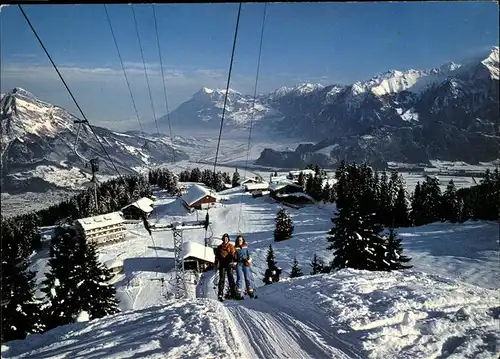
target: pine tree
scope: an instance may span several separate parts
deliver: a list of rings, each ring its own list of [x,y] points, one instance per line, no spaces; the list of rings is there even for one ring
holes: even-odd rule
[[[68,324],[74,322],[74,316],[78,314],[79,305],[78,299],[75,295],[76,281],[76,270],[81,263],[75,263],[75,256],[77,243],[74,240],[76,236],[73,229],[60,227],[56,229],[55,239],[53,237],[50,253],[50,257],[48,262],[50,270],[46,275],[46,279],[42,283],[42,292],[44,292],[46,301],[43,313],[43,320],[46,327],[49,330],[58,326]]]
[[[420,182],[417,182],[414,191],[412,198],[411,205],[411,219],[414,225],[417,226],[424,224],[424,212],[425,210],[423,206],[423,197],[421,193],[421,187]]]
[[[427,176],[425,180],[420,188],[421,204],[423,211],[421,215],[422,221],[423,222],[419,224],[426,224],[434,222],[440,221],[441,217],[441,210],[442,206],[441,202],[442,198],[441,194],[441,190],[439,186],[439,179],[436,177]]]
[[[394,204],[393,211],[394,227],[408,227],[411,225],[409,204],[407,198],[406,191],[402,182],[399,186],[398,193]]]
[[[277,212],[276,219],[275,218],[276,225],[274,233],[274,241],[282,241],[290,238],[293,234],[294,228],[293,222],[290,216],[284,208],[279,208]]]
[[[389,229],[389,234],[387,242],[385,261],[386,266],[388,267],[387,270],[393,270],[408,269],[414,267],[411,265],[404,265],[412,259],[407,257],[402,254],[403,250],[401,243],[401,239],[399,239],[393,229]]]
[[[442,196],[441,219],[444,221],[448,220],[453,223],[460,222],[460,217],[461,211],[456,188],[453,180],[450,180],[445,191]]]
[[[387,225],[391,223],[392,221],[393,206],[392,199],[391,189],[386,170],[381,173],[380,179],[377,180],[377,184],[378,186],[376,196],[378,204],[377,213],[377,219],[382,223]]]
[[[373,182],[373,172],[368,166],[363,165],[359,168],[354,164],[338,169],[336,175],[338,179],[337,188],[338,188],[337,215],[333,220],[334,226],[329,232],[328,240],[331,244],[328,249],[334,249],[334,258],[330,269],[350,268],[368,270],[380,270],[383,258],[382,253],[386,240],[381,234],[383,227],[378,224],[373,208],[375,204],[373,200],[374,193]]]
[[[311,196],[313,196],[314,190],[314,177],[310,174],[308,175],[307,176],[305,182],[305,193]]]
[[[43,329],[40,313],[40,304],[35,297],[36,284],[35,277],[35,273],[28,270],[29,264],[25,258],[20,257],[18,239],[13,237],[7,238],[2,235],[2,253],[1,302],[1,343],[18,339],[24,339],[28,334],[41,332]]]
[[[320,259],[318,257],[316,253],[315,253],[312,260],[310,265],[312,268],[312,270],[310,274],[313,275],[320,273],[323,271],[324,265]]]
[[[236,168],[234,174],[233,172],[232,183],[232,187],[238,187],[240,182],[240,176],[237,169]]]
[[[271,284],[279,281],[279,277],[281,274],[281,268],[277,267],[277,264],[275,260],[274,251],[271,245],[269,245],[266,262],[267,260],[267,268],[264,276],[263,281],[267,286],[267,284]]]
[[[301,172],[303,171],[299,172],[298,181],[298,183],[301,187],[302,185],[303,191],[305,188],[306,180],[303,172]]]
[[[295,257],[292,265],[292,269],[290,277],[291,278],[301,277],[303,274],[301,269]]]
[[[321,201],[326,202],[330,202],[331,191],[332,191],[331,187],[329,183],[326,183],[324,187],[321,192],[321,196],[320,197]]]
[[[110,272],[99,263],[94,245],[86,242],[84,238],[76,234],[73,228],[59,228],[51,250],[51,256],[49,260],[50,270],[43,282],[42,290],[46,295],[46,307],[44,311],[44,321],[47,328],[51,329],[58,326],[74,322],[78,314],[83,310],[89,313],[91,319],[100,317],[118,312],[117,302],[114,287],[106,283],[111,277]]]
[[[116,292],[114,286],[107,283],[112,277],[111,273],[104,265],[99,262],[95,244],[86,242],[87,241],[79,235],[76,239],[79,243],[78,250],[75,260],[83,264],[77,273],[77,287],[80,304],[80,311],[85,310],[89,315],[91,320],[119,312],[118,306],[118,302],[115,296]]]

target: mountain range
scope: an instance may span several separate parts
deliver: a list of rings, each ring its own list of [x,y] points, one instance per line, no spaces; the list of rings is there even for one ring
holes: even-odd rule
[[[100,162],[98,175],[116,175],[116,171],[88,126],[82,124],[77,142],[78,125],[73,122],[77,119],[63,108],[41,101],[25,89],[16,88],[8,93],[1,95],[0,104],[2,180],[2,192],[12,193],[30,191],[38,192],[48,189],[56,189],[62,181],[53,181],[47,180],[52,172],[61,175],[63,169],[69,172],[67,184],[70,188],[75,179],[85,182],[91,177],[87,159],[98,158]],[[171,162],[175,156],[176,160],[189,159],[185,153],[172,147],[165,138],[133,132],[123,133],[112,131],[102,127],[92,126],[97,136],[122,175],[130,173],[135,169],[157,163]]]
[[[305,141],[294,150],[281,151],[271,148],[265,148],[254,164],[285,168],[297,168],[309,163],[316,163],[326,167],[334,167],[340,160],[367,161],[374,165],[385,166],[389,161],[407,163],[427,163],[433,159],[472,163],[491,161],[499,157],[499,48],[494,46],[488,53],[479,55],[460,64],[450,62],[434,69],[400,71],[392,70],[350,85],[301,84],[294,87],[282,87],[267,94],[261,94],[254,98],[229,89],[225,126],[225,131],[247,129],[252,119],[255,132],[273,139],[280,135]],[[148,166],[172,161],[190,158],[181,148],[196,148],[196,140],[175,136],[181,140],[172,143],[168,136],[148,134],[137,131],[119,132],[96,126],[94,130],[100,141],[100,145],[86,124],[81,127],[80,140],[75,142],[78,125],[74,123],[76,118],[65,109],[40,100],[24,89],[16,88],[0,97],[2,191],[11,193],[31,191],[38,192],[48,189],[58,189],[61,185],[78,188],[91,177],[86,160],[98,157],[101,161],[99,176],[117,175],[102,149],[102,144],[122,174],[127,174]],[[179,128],[196,129],[199,133],[219,128],[225,94],[225,90],[202,88],[171,113],[172,127]],[[166,116],[159,119],[159,127],[168,134],[168,122]]]
[[[263,151],[256,164],[277,167],[296,167],[313,162],[329,167],[344,159],[358,161],[366,160],[373,164],[384,164],[390,161],[413,163],[427,162],[431,159],[438,159],[474,163],[498,158],[499,80],[499,47],[493,47],[486,53],[481,53],[461,63],[450,62],[436,68],[419,70],[412,69],[404,71],[390,70],[366,80],[347,85],[302,84],[294,87],[282,87],[270,93],[258,95],[254,101],[253,97],[229,89],[228,102],[224,124],[226,129],[235,128],[247,128],[253,118],[255,128],[276,135],[280,133],[297,137],[308,142],[301,145],[294,151],[280,152],[270,148]],[[220,126],[225,90],[202,88],[170,114],[172,126],[210,130]],[[164,129],[167,124],[167,117],[159,119],[159,126]]]

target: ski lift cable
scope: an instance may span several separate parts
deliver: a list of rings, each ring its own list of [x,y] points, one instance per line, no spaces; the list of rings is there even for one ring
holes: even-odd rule
[[[227,100],[228,96],[233,64],[234,60],[235,49],[237,40],[240,18],[242,4],[240,1],[239,5],[237,15],[235,30],[232,48],[230,63],[227,80],[225,97],[224,98],[224,102],[223,106],[221,119],[219,132],[217,145],[215,157],[214,162],[213,176],[215,182],[216,174],[216,168],[221,139],[223,127],[227,104]]]
[[[73,94],[69,88],[66,82],[60,72],[42,41],[34,27],[28,17],[24,10],[20,4],[17,5],[30,28],[47,56],[59,77],[69,94],[82,116],[84,123],[88,125],[106,155],[112,164],[119,177],[124,180],[116,165],[110,156],[106,149],[97,135],[94,129],[90,124],[88,120]]]
[[[143,50],[139,32],[137,20],[135,11],[134,6],[134,4],[131,4],[131,8],[132,10],[135,28],[138,41],[142,60],[143,64],[146,81],[151,105],[153,117],[154,118],[157,131],[157,134],[160,135],[157,120],[156,114],[154,106],[154,102],[152,96],[152,94],[145,62]]]
[[[250,119],[250,124],[248,140],[246,157],[243,178],[245,178],[247,173],[249,157],[250,148],[251,144],[251,139],[253,123],[255,115],[255,108],[257,95],[257,91],[260,71],[261,58],[263,41],[265,25],[267,9],[267,3],[264,3],[263,15],[262,20],[260,39],[258,56],[256,74],[255,78],[254,89],[252,107],[252,111]],[[241,233],[240,227],[242,210],[243,202],[243,191],[240,196],[240,202],[238,220],[238,233]]]
[[[172,145],[174,140],[172,131],[170,114],[168,100],[164,74],[163,63],[161,54],[161,50],[158,32],[157,19],[156,14],[155,5],[153,2],[152,6],[154,21],[155,30],[158,50],[161,72],[163,86],[163,90],[165,101],[166,110],[166,114],[168,122],[170,138]],[[175,149],[173,150],[173,162],[176,163],[175,156],[176,158]]]
[[[109,25],[110,31],[116,48],[119,59],[123,72],[124,76],[128,89],[131,99],[136,116],[137,119],[140,127],[141,132],[144,136],[144,132],[140,118],[136,104],[135,99],[133,95],[128,77],[126,72],[121,54],[113,28],[108,11],[106,4],[103,4],[106,15],[107,21]]]

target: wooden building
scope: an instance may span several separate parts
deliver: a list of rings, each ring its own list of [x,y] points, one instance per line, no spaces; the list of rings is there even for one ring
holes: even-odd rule
[[[215,259],[214,249],[195,242],[187,241],[183,243],[183,252],[184,270],[193,270],[201,273],[202,272],[213,269],[214,265]]]
[[[265,182],[260,182],[262,183],[248,183],[244,185],[244,188],[246,192],[254,193],[256,191],[265,191],[269,189],[269,183]]]
[[[217,202],[218,198],[217,194],[212,190],[206,187],[196,184],[189,187],[185,194],[183,194],[181,198],[185,207],[189,210],[196,209],[200,209],[209,207],[213,206]]]
[[[137,220],[142,219],[142,215],[146,215],[147,218],[153,210],[153,206],[154,202],[151,198],[144,197],[126,206],[121,209],[124,219]]]
[[[296,184],[292,182],[287,182],[283,181],[283,182],[269,185],[270,196],[274,198],[279,195],[294,193],[303,192],[303,189],[301,185]]]
[[[125,238],[126,229],[123,224],[124,220],[120,212],[113,212],[97,216],[84,218],[75,220],[76,231],[87,240],[98,245],[123,241]]]

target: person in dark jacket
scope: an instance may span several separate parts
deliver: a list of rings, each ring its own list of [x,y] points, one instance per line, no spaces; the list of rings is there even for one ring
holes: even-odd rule
[[[236,239],[235,243],[236,259],[237,265],[236,263],[237,280],[236,284],[237,298],[241,299],[243,296],[243,290],[244,286],[243,281],[245,282],[246,292],[251,298],[255,297],[255,290],[253,278],[252,273],[250,268],[251,266],[252,259],[245,240],[240,234]]]
[[[222,302],[224,295],[225,280],[226,274],[228,279],[230,291],[230,297],[235,297],[236,291],[236,287],[233,273],[236,259],[235,254],[235,250],[234,246],[230,242],[229,234],[225,233],[222,238],[222,242],[219,246],[214,249],[215,259],[215,268],[217,268],[219,273],[218,292],[218,299]]]

